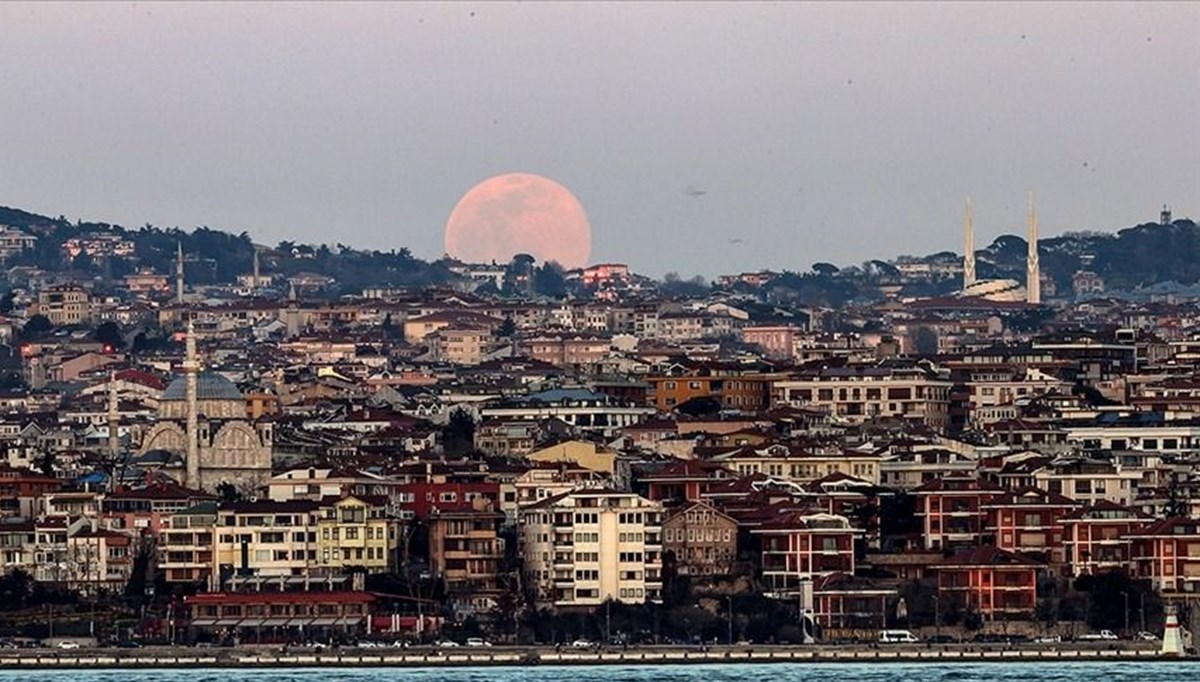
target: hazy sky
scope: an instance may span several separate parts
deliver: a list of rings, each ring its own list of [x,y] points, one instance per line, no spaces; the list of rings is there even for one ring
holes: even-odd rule
[[[843,264],[906,253],[961,250],[962,204],[968,193],[975,200],[977,244],[1023,229],[1026,194],[1036,191],[1044,236],[1081,228],[1111,230],[1156,218],[1164,202],[1179,216],[1200,216],[1200,3],[977,4],[524,3],[508,4],[5,4],[0,10],[0,204],[56,215],[118,223],[245,230],[263,244],[290,238],[386,249],[407,246],[424,258],[441,256],[443,224],[457,201],[475,182],[504,171],[527,171],[551,177],[576,193],[593,222],[593,261],[622,261],[645,273],[715,274],[760,267],[804,269],[819,259]]]

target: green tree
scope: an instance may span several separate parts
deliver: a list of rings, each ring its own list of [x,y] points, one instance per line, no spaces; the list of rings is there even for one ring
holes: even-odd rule
[[[12,312],[14,305],[14,293],[11,291],[7,291],[0,299],[0,314],[7,315]]]
[[[564,271],[561,265],[554,261],[548,261],[535,271],[533,285],[534,291],[539,294],[555,298],[560,298],[566,295]]]
[[[496,338],[508,339],[513,337],[517,331],[516,325],[511,316],[506,316],[500,326],[496,329],[495,334]]]
[[[26,339],[35,339],[40,338],[50,333],[54,328],[53,323],[44,315],[39,314],[33,316],[27,320],[22,330],[22,337]]]
[[[116,350],[124,349],[125,344],[124,339],[119,325],[112,321],[106,321],[97,328],[94,334],[94,339],[98,342],[102,343]]]
[[[442,441],[445,454],[451,456],[457,456],[465,454],[474,449],[474,436],[476,425],[474,418],[462,407],[456,409],[451,413],[447,424],[442,431]]]

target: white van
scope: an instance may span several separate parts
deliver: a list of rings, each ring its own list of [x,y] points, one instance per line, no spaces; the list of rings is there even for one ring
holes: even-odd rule
[[[879,634],[879,643],[919,643],[920,640],[911,632],[907,630],[882,630]]]

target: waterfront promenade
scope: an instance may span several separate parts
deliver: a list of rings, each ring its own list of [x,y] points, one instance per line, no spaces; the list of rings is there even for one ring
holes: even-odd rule
[[[88,668],[267,667],[410,667],[558,665],[636,665],[753,663],[946,662],[1004,662],[1196,660],[1161,656],[1157,646],[1123,643],[1104,645],[1071,644],[1054,646],[952,645],[864,646],[767,646],[694,648],[672,647],[649,647],[626,650],[576,650],[541,647],[492,647],[473,649],[360,649],[318,650],[240,647],[223,649],[200,649],[169,647],[139,650],[106,649],[56,650],[23,650],[0,654],[0,669]]]

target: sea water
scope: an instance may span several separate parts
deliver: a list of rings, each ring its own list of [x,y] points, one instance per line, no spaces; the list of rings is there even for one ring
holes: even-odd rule
[[[578,666],[382,668],[339,668],[333,667],[274,669],[223,668],[219,669],[149,669],[0,671],[0,682],[574,682],[737,682],[759,679],[775,682],[830,682],[837,680],[872,682],[1175,682],[1200,679],[1200,662],[1165,662],[1045,663],[1019,662],[995,663],[954,663],[930,664],[886,663],[867,664],[819,663],[795,664],[685,664],[658,666]]]

